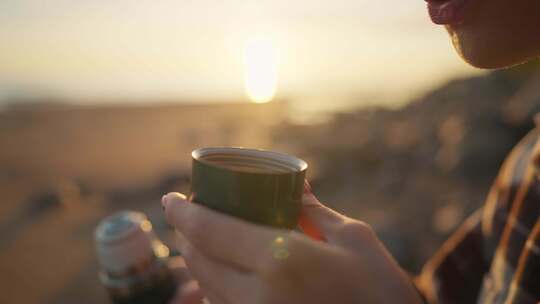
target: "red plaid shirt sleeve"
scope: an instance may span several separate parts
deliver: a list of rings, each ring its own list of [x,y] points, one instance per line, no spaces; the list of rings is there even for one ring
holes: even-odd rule
[[[491,189],[484,207],[471,216],[440,249],[426,265],[414,282],[428,303],[539,303],[540,299],[540,176],[539,165],[540,157],[539,132],[535,130],[526,136],[508,157]]]

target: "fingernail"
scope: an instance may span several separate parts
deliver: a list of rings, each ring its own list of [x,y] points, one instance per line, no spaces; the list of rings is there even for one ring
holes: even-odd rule
[[[168,199],[174,196],[180,199],[181,200],[185,200],[187,199],[186,195],[183,194],[178,192],[172,192],[167,194]]]
[[[186,196],[180,193],[176,192],[172,192],[163,196],[161,201],[163,209],[166,209],[168,204],[175,199],[178,201],[184,201],[186,200]]]
[[[165,210],[166,199],[166,195],[163,195],[161,199],[161,201],[162,209]]]

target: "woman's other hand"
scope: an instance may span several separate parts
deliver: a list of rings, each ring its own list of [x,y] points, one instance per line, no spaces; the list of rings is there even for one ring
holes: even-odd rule
[[[185,264],[185,260],[181,257],[171,257],[168,264],[169,268],[173,271],[179,283],[177,289],[176,293],[173,299],[168,304],[200,304],[204,303],[203,300],[204,297],[196,281],[192,278],[187,269]]]

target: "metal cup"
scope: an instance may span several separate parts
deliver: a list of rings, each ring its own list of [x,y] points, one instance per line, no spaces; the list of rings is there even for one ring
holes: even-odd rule
[[[296,228],[300,213],[305,175],[308,166],[306,162],[293,156],[270,151],[240,148],[222,147],[199,148],[192,152],[193,163],[192,170],[192,191],[191,198],[193,202],[201,204],[207,207],[254,223],[281,228],[292,229]]]

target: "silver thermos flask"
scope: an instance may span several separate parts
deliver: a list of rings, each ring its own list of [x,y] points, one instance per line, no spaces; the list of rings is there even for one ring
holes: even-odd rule
[[[168,267],[169,249],[154,234],[151,223],[144,213],[132,211],[121,211],[104,218],[98,225],[95,231],[95,241],[100,268],[99,277],[101,282],[106,289],[112,302],[116,304],[166,304],[174,297],[178,282],[172,270]]]

